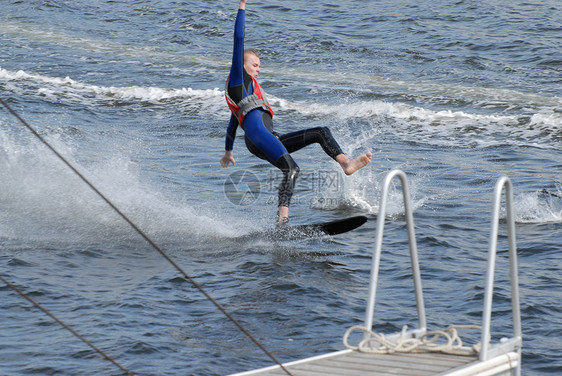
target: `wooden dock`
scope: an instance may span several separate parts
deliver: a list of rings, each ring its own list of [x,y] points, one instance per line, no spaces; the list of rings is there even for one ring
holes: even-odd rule
[[[512,375],[511,371],[519,364],[519,355],[515,352],[510,352],[483,362],[479,360],[477,356],[452,355],[432,352],[382,354],[372,354],[349,350],[341,351],[284,364],[293,376],[461,376],[476,375],[480,376],[495,375]],[[235,374],[230,376],[287,376],[285,372],[277,365],[261,369]]]

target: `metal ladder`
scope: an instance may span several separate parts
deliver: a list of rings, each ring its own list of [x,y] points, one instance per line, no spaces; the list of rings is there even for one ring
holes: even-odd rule
[[[513,214],[513,187],[509,177],[503,176],[497,182],[495,186],[492,211],[491,230],[489,242],[488,258],[483,313],[482,318],[481,349],[479,356],[479,361],[484,361],[507,352],[512,351],[518,354],[519,361],[515,371],[516,376],[521,376],[521,347],[522,341],[518,283],[515,229]],[[372,260],[368,299],[364,325],[366,329],[372,330],[379,269],[386,212],[386,206],[390,184],[396,176],[401,180],[411,263],[413,276],[418,319],[418,328],[407,332],[409,336],[417,338],[427,333],[427,326],[417,248],[409,184],[406,174],[400,170],[392,170],[385,177],[381,194],[379,212],[377,219],[377,223],[374,252]],[[493,290],[501,198],[504,185],[506,193],[505,199],[510,267],[511,295],[513,319],[513,337],[495,345],[490,345],[490,330]],[[364,339],[368,338],[370,334],[366,333]]]
[[[489,242],[488,259],[483,313],[482,320],[482,331],[481,342],[482,346],[479,358],[482,362],[499,354],[503,354],[507,351],[513,351],[517,353],[519,357],[519,363],[515,371],[516,376],[521,376],[521,351],[522,339],[517,264],[517,255],[515,231],[515,223],[513,215],[513,186],[511,181],[508,177],[502,176],[495,185],[492,212],[491,229]],[[511,300],[512,305],[513,327],[513,337],[493,346],[490,345],[490,331],[493,290],[499,221],[499,217],[501,201],[502,191],[505,186],[506,219],[507,223],[508,243],[510,270]]]
[[[398,176],[402,184],[402,189],[406,220],[411,263],[413,275],[418,318],[418,329],[413,331],[409,331],[409,335],[416,337],[424,335],[427,329],[421,279],[415,234],[413,215],[411,204],[409,184],[405,173],[400,170],[392,170],[386,176],[383,183],[383,189],[381,195],[379,211],[376,227],[375,246],[372,261],[369,288],[369,294],[366,311],[364,328],[372,330],[373,319],[380,262],[380,258],[382,251],[382,244],[386,211],[387,198],[390,185],[394,177]],[[364,339],[368,338],[369,334],[365,332]]]

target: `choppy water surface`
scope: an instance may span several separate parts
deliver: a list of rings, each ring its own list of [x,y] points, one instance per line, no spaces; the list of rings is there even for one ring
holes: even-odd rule
[[[383,2],[273,1],[248,4],[246,44],[259,50],[262,57],[261,81],[273,100],[276,130],[283,132],[320,125],[329,126],[349,155],[373,150],[372,165],[351,177],[344,177],[318,146],[294,153],[302,172],[291,211],[293,224],[364,214],[372,219],[359,230],[332,238],[281,243],[233,241],[236,236],[273,225],[279,174],[245,150],[240,130],[235,146],[236,168],[219,168],[228,116],[222,87],[229,67],[236,2],[116,1],[8,1],[3,1],[0,19],[0,96],[150,236],[279,359],[286,361],[342,349],[341,338],[347,328],[363,321],[381,180],[390,169],[401,168],[410,176],[429,329],[439,329],[451,324],[480,324],[492,194],[496,179],[506,173],[514,183],[523,331],[523,375],[559,374],[562,370],[560,334],[561,329],[562,200],[540,192],[562,193],[562,12],[558,1],[526,2],[492,1],[485,4],[462,1]],[[1,109],[0,122],[0,273],[137,375],[221,375],[271,364],[268,359],[9,113]],[[12,375],[84,375],[119,374],[116,369],[8,288],[1,286],[0,373]],[[391,192],[375,318],[377,331],[399,331],[404,324],[416,325],[400,189]],[[502,225],[493,321],[494,340],[512,334],[505,234]],[[258,180],[249,199],[225,194],[224,182],[234,173],[251,173]]]

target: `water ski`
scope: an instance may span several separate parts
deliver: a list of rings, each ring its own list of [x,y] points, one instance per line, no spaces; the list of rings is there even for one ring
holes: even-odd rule
[[[347,232],[357,228],[367,221],[367,216],[355,216],[347,218],[335,220],[327,222],[301,225],[286,225],[280,228],[274,228],[253,232],[236,238],[239,240],[267,239],[270,240],[293,240],[319,237],[329,235],[335,235]]]

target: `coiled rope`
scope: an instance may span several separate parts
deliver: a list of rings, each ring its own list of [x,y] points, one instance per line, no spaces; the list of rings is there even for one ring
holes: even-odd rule
[[[457,329],[482,329],[477,325],[451,325],[443,330],[428,332],[423,335],[419,338],[407,338],[406,333],[408,327],[404,326],[396,341],[392,341],[386,338],[384,334],[376,333],[362,326],[353,326],[346,331],[343,338],[343,344],[349,349],[361,352],[375,354],[404,353],[417,351],[436,352],[458,355],[474,355],[479,353],[480,349],[480,344],[473,345],[472,347],[464,347],[461,339],[458,333]],[[360,341],[357,346],[349,345],[349,337],[354,331],[359,331],[370,336]],[[444,343],[437,343],[438,340],[443,338],[447,341]]]
[[[105,202],[147,242],[161,255],[187,280],[198,290],[222,313],[241,331],[266,355],[282,369],[288,376],[293,376],[280,362],[275,356],[271,353],[223,307],[202,288],[203,287],[191,277],[165,252],[146,234],[114,204],[102,193],[82,174],[52,146],[30,125],[0,97],[0,103],[13,115],[35,136],[46,146]],[[22,295],[28,300],[38,307],[41,307],[26,295]],[[15,286],[8,283],[2,277],[2,280],[13,290]],[[96,352],[107,358],[99,349],[93,347]],[[62,326],[74,333],[67,325]],[[23,294],[18,290],[14,290],[20,294]],[[82,336],[77,337],[84,341]],[[55,318],[58,323],[63,323]],[[46,313],[46,309],[40,308]],[[130,371],[124,371],[131,375]],[[50,312],[49,316],[54,317]],[[117,364],[113,359],[113,364]],[[124,370],[120,365],[120,369]]]

